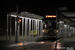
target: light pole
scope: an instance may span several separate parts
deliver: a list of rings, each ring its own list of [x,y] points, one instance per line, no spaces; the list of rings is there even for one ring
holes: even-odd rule
[[[15,21],[16,23],[15,28],[16,26],[15,33],[16,33],[15,42],[18,42],[18,4],[17,6],[17,17],[15,17]]]
[[[56,14],[56,30],[58,30],[58,23],[59,25],[58,21],[59,13],[58,15],[59,10],[58,12],[59,9],[57,7]],[[56,32],[56,39],[55,50],[57,50],[57,33],[59,32]]]
[[[6,40],[8,40],[8,36],[9,26],[9,13],[7,13],[7,31],[6,36]]]
[[[58,15],[59,11],[66,11],[67,9],[67,7],[59,7],[58,9],[57,7],[56,14],[56,29],[58,29],[58,22],[57,24],[58,20],[59,14]],[[57,33],[56,36],[56,41],[55,50],[58,48],[56,48],[57,46]]]

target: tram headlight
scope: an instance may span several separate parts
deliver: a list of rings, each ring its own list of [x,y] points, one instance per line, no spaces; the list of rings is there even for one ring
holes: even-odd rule
[[[60,31],[56,30],[57,33]]]
[[[44,32],[44,31],[45,30],[41,31]]]

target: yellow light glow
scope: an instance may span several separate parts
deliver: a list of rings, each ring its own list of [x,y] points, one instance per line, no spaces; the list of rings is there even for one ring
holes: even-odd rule
[[[43,31],[44,33],[44,30]]]
[[[58,31],[59,30],[55,31],[58,32]]]
[[[55,15],[54,17],[56,17]]]
[[[19,22],[21,22],[21,19],[19,19]]]
[[[46,18],[55,18],[57,16],[55,15],[46,15]]]
[[[47,16],[50,17],[54,17],[52,16]]]

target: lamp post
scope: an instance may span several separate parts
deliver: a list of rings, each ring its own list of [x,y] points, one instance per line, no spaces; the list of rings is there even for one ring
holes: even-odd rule
[[[9,13],[7,13],[7,31],[6,36],[6,40],[8,40],[8,35],[9,27],[8,29],[9,25],[8,22],[9,24]]]
[[[16,23],[15,27],[16,27],[15,31],[16,37],[15,38],[15,42],[18,42],[18,4],[17,7],[17,17],[15,17],[15,21]]]
[[[58,22],[57,24],[58,20],[59,14],[58,15],[59,11],[66,11],[67,9],[67,7],[59,7],[58,9],[57,7],[56,14],[56,30],[58,27]],[[56,48],[57,46],[57,34],[56,37],[56,41],[55,50],[58,48]]]
[[[56,31],[58,28],[58,8],[56,11]],[[57,33],[59,32],[56,32],[56,39],[55,50],[57,50],[57,47],[56,49],[57,45]]]

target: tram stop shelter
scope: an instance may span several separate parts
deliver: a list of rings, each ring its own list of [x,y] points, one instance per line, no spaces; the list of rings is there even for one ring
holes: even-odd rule
[[[59,15],[60,16],[59,23],[60,27],[59,25],[60,32],[59,30],[60,33],[59,35],[60,35],[64,37],[75,37],[75,12],[60,12]]]
[[[8,40],[8,36],[9,36],[9,40],[11,40],[11,35],[12,35],[12,25],[13,23],[12,23],[12,18],[14,18],[15,19],[15,38],[19,38],[20,34],[21,34],[21,37],[34,37],[34,31],[35,31],[35,34],[38,38],[39,36],[43,36],[43,33],[42,30],[43,30],[43,22],[42,21],[43,16],[37,15],[32,13],[24,11],[24,12],[22,12],[18,14],[16,12],[12,12],[7,14],[7,34],[6,34],[6,38]],[[19,20],[20,18],[21,20]],[[20,21],[22,22],[20,23]],[[21,31],[21,30],[23,30]],[[9,20],[10,19],[10,20]],[[18,20],[17,20],[18,19]],[[21,24],[21,25],[20,25]],[[8,35],[9,34],[9,35]]]

